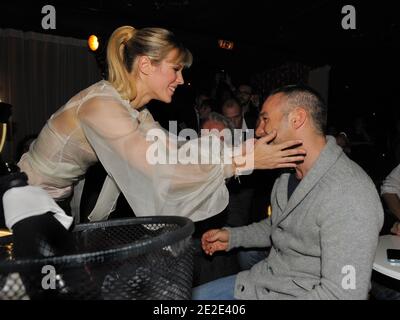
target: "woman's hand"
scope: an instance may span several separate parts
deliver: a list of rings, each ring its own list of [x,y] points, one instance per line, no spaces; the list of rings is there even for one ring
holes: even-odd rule
[[[225,251],[228,249],[229,239],[229,232],[228,230],[220,229],[212,229],[203,234],[201,241],[202,247],[206,254],[212,255],[214,252],[219,251]]]
[[[278,144],[269,144],[276,136],[276,131],[274,131],[255,141],[254,146],[254,150],[248,152],[244,155],[235,157],[234,160],[236,167],[240,171],[245,171],[255,169],[266,169],[289,168],[293,168],[297,166],[297,163],[304,161],[306,153],[304,149],[294,147],[302,144],[302,140],[294,140],[288,141]]]
[[[274,144],[276,145],[269,144],[276,136],[276,131],[273,132],[257,140],[255,144],[254,151],[254,169],[265,169],[288,168],[296,167],[298,162],[303,162],[306,152],[303,148],[293,148],[302,144],[302,140],[292,140],[284,142],[280,144]]]

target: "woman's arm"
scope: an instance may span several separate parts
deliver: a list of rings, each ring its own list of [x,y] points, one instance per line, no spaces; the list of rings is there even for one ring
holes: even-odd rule
[[[162,215],[174,215],[187,216],[195,221],[202,220],[219,213],[227,206],[229,196],[225,184],[225,171],[222,165],[211,164],[207,165],[193,164],[181,164],[173,159],[176,154],[173,141],[151,140],[150,130],[162,130],[149,114],[143,113],[140,122],[117,100],[112,98],[99,97],[90,100],[81,106],[78,116],[79,122],[87,139],[93,148],[108,174],[112,176],[137,216]],[[163,148],[167,153],[167,161],[163,162]]]
[[[225,163],[221,156],[221,150],[212,147],[222,146],[220,140],[215,136],[207,136],[191,140],[178,148],[179,143],[169,136],[166,131],[161,129],[148,112],[132,116],[126,107],[120,104],[117,99],[105,97],[98,97],[88,101],[80,109],[78,116],[79,121],[84,133],[109,175],[113,177],[119,187],[124,194],[135,213],[141,216],[148,215],[180,215],[189,217],[196,221],[205,219],[221,212],[227,205],[229,196],[225,184],[225,179],[234,174],[235,166],[231,162]],[[282,146],[271,146],[266,144],[268,138],[257,140],[254,146],[253,150],[236,160],[236,165],[241,169],[253,169],[249,161],[242,162],[243,158],[250,159],[254,156],[255,168],[288,166],[288,159],[278,161],[277,157],[294,153],[290,150],[281,151]],[[275,152],[273,156],[265,156],[271,150]],[[203,161],[206,153],[209,161]]]

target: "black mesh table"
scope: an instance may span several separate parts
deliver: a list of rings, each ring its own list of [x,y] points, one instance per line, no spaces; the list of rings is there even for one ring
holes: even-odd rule
[[[90,223],[78,225],[73,232],[76,249],[73,254],[39,259],[19,260],[12,257],[12,237],[0,238],[0,300],[33,299],[132,300],[179,300],[190,299],[193,273],[193,246],[191,242],[191,236],[194,230],[193,222],[185,217],[149,217],[125,219]]]

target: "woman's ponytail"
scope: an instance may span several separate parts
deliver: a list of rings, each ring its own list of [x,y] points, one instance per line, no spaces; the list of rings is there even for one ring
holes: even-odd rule
[[[124,26],[115,30],[112,34],[108,42],[107,51],[108,73],[108,81],[113,85],[123,98],[132,101],[136,95],[136,89],[135,84],[130,82],[129,76],[132,66],[132,61],[127,61],[125,52],[127,44],[135,35],[136,29],[130,26]]]

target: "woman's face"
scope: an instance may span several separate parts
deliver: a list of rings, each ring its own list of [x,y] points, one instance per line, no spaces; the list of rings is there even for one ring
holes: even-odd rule
[[[152,93],[153,98],[162,101],[166,103],[170,103],[173,95],[175,91],[178,86],[183,84],[184,82],[182,74],[183,65],[176,61],[177,53],[177,49],[172,49],[169,53],[159,64],[154,64],[152,73],[148,84]]]

